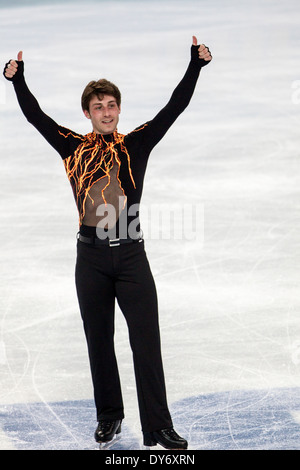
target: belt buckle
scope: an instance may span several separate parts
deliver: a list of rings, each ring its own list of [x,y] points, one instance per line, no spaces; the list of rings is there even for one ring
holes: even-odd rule
[[[109,239],[109,247],[115,247],[120,245],[120,240],[119,238],[117,239]]]

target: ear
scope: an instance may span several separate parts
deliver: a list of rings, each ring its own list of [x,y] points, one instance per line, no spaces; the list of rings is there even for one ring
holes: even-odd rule
[[[91,119],[91,117],[89,113],[89,112],[90,111],[84,110],[84,116],[85,114],[86,118]]]

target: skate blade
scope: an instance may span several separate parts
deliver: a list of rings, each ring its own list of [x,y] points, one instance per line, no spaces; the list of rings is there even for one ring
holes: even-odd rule
[[[99,450],[109,450],[110,447],[115,444],[115,442],[119,440],[121,437],[120,432],[119,434],[115,434],[112,440],[107,442],[100,442],[99,445]]]

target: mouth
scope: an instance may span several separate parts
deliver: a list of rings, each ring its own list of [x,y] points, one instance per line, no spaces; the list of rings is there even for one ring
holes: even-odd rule
[[[103,120],[102,123],[105,124],[111,124],[113,121],[113,119],[109,120]]]

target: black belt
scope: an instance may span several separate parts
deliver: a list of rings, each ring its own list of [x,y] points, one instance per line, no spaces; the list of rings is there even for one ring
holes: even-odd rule
[[[88,237],[84,236],[78,232],[77,237],[78,240],[84,243],[96,246],[100,246],[100,245],[104,246],[115,247],[124,244],[135,243],[144,241],[143,240],[143,238],[133,239],[127,238],[129,239],[110,239],[108,238],[104,239],[100,239],[97,237]]]

